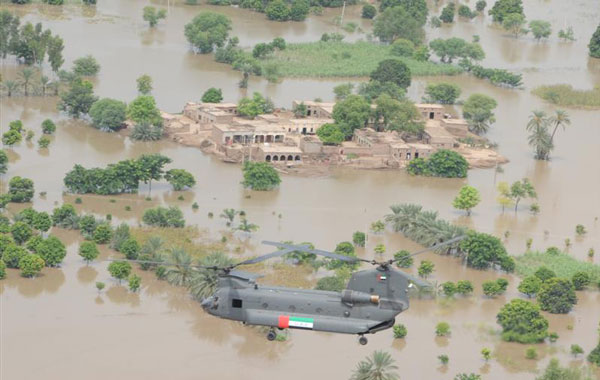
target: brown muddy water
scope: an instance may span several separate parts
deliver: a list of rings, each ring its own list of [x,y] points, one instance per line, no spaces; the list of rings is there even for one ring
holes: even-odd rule
[[[119,134],[107,134],[57,114],[55,98],[0,98],[0,125],[3,132],[11,120],[20,119],[39,136],[42,119],[61,120],[48,152],[26,143],[8,150],[12,162],[2,182],[17,174],[34,179],[37,193],[47,191],[46,197],[35,195],[34,208],[46,211],[75,197],[63,194],[62,178],[74,163],[96,167],[149,152],[160,152],[174,159],[171,167],[185,168],[195,175],[199,183],[191,192],[172,192],[166,183],[153,184],[152,201],[145,201],[147,187],[140,187],[140,194],[108,197],[84,196],[79,209],[135,224],[144,209],[164,202],[182,207],[189,225],[197,225],[215,236],[227,228],[219,218],[208,219],[208,211],[218,215],[224,207],[242,208],[261,229],[247,242],[235,242],[255,252],[267,252],[259,243],[261,239],[309,241],[326,250],[382,217],[391,203],[416,202],[439,212],[441,217],[499,236],[510,230],[507,246],[513,255],[524,252],[526,238],[533,238],[534,250],[552,245],[563,246],[565,237],[574,241],[570,253],[582,260],[591,246],[600,251],[600,111],[569,110],[573,125],[558,133],[552,162],[535,162],[526,141],[525,124],[532,109],[555,110],[530,94],[530,90],[540,84],[568,83],[582,89],[600,85],[600,62],[587,58],[586,45],[600,18],[600,8],[595,0],[570,2],[525,0],[525,14],[552,22],[554,31],[571,24],[578,40],[571,44],[560,43],[554,35],[547,43],[537,43],[527,36],[516,41],[494,26],[488,17],[428,31],[428,38],[479,35],[487,56],[484,65],[518,70],[524,74],[525,90],[507,90],[467,76],[416,79],[408,94],[418,101],[428,81],[451,81],[462,86],[464,98],[477,91],[498,99],[497,120],[488,137],[499,144],[499,151],[511,160],[500,174],[492,170],[472,170],[464,181],[409,177],[404,172],[337,170],[327,178],[284,177],[280,190],[263,193],[242,190],[240,166],[224,164],[193,149],[169,142],[135,143]],[[74,232],[54,231],[69,245],[67,259],[61,269],[45,269],[40,279],[21,279],[15,271],[9,271],[8,279],[0,282],[1,304],[0,376],[4,379],[62,378],[205,379],[348,378],[355,363],[377,348],[391,352],[405,379],[451,379],[457,372],[478,372],[486,379],[529,379],[555,355],[564,363],[582,364],[583,360],[570,358],[569,345],[578,343],[588,352],[597,342],[596,328],[600,319],[600,293],[594,290],[578,292],[579,302],[570,315],[548,315],[551,330],[561,335],[557,343],[537,346],[541,359],[534,361],[523,359],[526,346],[500,342],[495,316],[502,304],[517,295],[517,277],[508,276],[512,286],[506,295],[494,300],[482,298],[480,283],[497,274],[466,269],[453,259],[426,254],[437,265],[432,281],[471,279],[476,285],[476,295],[465,299],[413,300],[410,310],[396,319],[410,330],[405,340],[393,341],[390,331],[373,335],[366,347],[358,346],[353,336],[293,331],[289,342],[270,343],[256,330],[208,316],[183,291],[144,274],[141,294],[131,294],[110,279],[104,262],[86,266],[76,254],[79,238]],[[229,15],[244,47],[282,35],[287,41],[311,41],[334,29],[331,19],[341,10],[327,10],[325,16],[309,18],[306,23],[273,23],[263,15],[232,8],[171,4],[168,18],[150,32],[140,16],[147,1],[101,0],[96,8],[31,6],[17,8],[24,20],[41,21],[65,39],[66,68],[77,57],[92,53],[103,67],[95,83],[98,95],[130,100],[135,96],[135,78],[146,72],[154,78],[154,94],[162,110],[178,112],[186,101],[198,99],[206,87],[222,87],[227,101],[235,101],[245,94],[236,87],[241,75],[205,56],[190,54],[182,32],[183,26],[201,9],[212,9]],[[340,80],[286,79],[275,85],[252,77],[248,91],[259,91],[271,96],[277,105],[289,107],[294,98],[333,98],[332,88]],[[528,201],[518,213],[501,211],[496,202],[496,183],[529,177],[538,190],[541,212],[536,218],[527,212]],[[467,183],[480,189],[482,201],[469,219],[452,209],[451,202],[460,187]],[[419,248],[399,235],[370,236],[367,248],[384,241],[388,251]],[[452,337],[444,339],[434,337],[434,327],[440,320],[451,323]],[[368,31],[369,23],[359,19],[360,7],[350,7],[345,15]],[[9,60],[2,62],[2,77],[15,76],[15,64]],[[575,224],[584,224],[589,232],[582,240],[574,237]],[[480,357],[483,346],[493,349],[494,359],[486,364]],[[448,367],[441,367],[436,357],[442,353],[450,356]],[[109,284],[100,296],[94,287],[95,280]],[[167,1],[154,1],[150,4],[167,6]],[[200,204],[197,212],[190,209],[193,202]],[[348,39],[366,38],[357,32]]]

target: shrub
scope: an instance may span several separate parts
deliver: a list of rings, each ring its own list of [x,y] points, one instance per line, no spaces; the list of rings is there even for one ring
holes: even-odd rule
[[[527,301],[519,299],[514,299],[502,307],[497,316],[497,322],[503,327],[502,338],[506,341],[513,341],[521,343],[538,343],[543,341],[548,334],[548,321],[541,315],[539,306]]]
[[[144,223],[150,226],[161,227],[170,227],[181,228],[185,226],[185,222],[182,211],[177,207],[172,206],[168,208],[161,207],[160,206],[155,208],[146,210],[143,215],[142,219]]]
[[[431,176],[449,178],[463,178],[467,177],[468,163],[459,153],[441,148],[427,159],[419,158],[411,160],[407,168],[408,173],[414,175]]]
[[[88,55],[81,58],[76,59],[73,63],[73,73],[80,76],[94,76],[100,71],[100,66],[96,59],[92,55]]]
[[[367,19],[373,19],[375,16],[377,12],[375,7],[373,5],[369,4],[364,4],[362,10],[361,17]]]
[[[93,235],[93,240],[98,244],[106,244],[110,242],[112,237],[112,230],[110,226],[111,225],[103,224],[99,224],[95,229]]]
[[[22,257],[19,261],[19,268],[23,277],[33,277],[37,275],[43,268],[45,264],[44,260],[40,256],[36,254],[29,254]]]
[[[11,243],[6,246],[2,255],[2,260],[8,268],[19,268],[19,263],[22,257],[26,256],[28,253],[25,248],[16,245]]]
[[[99,252],[95,243],[91,241],[85,241],[80,244],[79,249],[79,254],[88,264],[91,260],[92,261],[98,257],[99,253]]]
[[[577,298],[573,284],[568,279],[554,278],[550,278],[543,283],[537,296],[538,301],[542,310],[552,313],[557,313],[564,314],[569,312],[577,302]]]
[[[36,253],[40,255],[45,262],[45,266],[53,267],[58,266],[63,260],[66,255],[66,250],[65,246],[56,236],[50,236],[38,244],[36,248]]]
[[[140,246],[138,242],[133,238],[129,238],[123,242],[120,247],[120,252],[124,254],[128,260],[137,260],[140,249]]]
[[[537,350],[533,347],[528,347],[526,350],[525,357],[528,359],[533,360],[537,358],[538,356]]]
[[[4,279],[6,275],[6,265],[2,259],[0,259],[0,279]]]
[[[398,339],[405,338],[407,334],[407,328],[402,324],[398,324],[393,327],[393,335],[395,339]]]
[[[408,268],[412,266],[414,260],[411,256],[410,252],[409,252],[405,250],[400,250],[394,254],[394,260],[396,260],[396,265],[399,267],[404,268]]]
[[[109,263],[108,270],[111,276],[119,280],[119,283],[130,275],[131,271],[131,266],[128,262],[117,261]]]
[[[353,244],[358,247],[365,247],[366,235],[365,233],[360,231],[357,231],[353,233]]]
[[[439,322],[436,326],[435,330],[435,334],[438,336],[446,336],[450,335],[450,325],[446,322]]]
[[[244,187],[254,190],[262,191],[271,190],[279,185],[281,181],[279,174],[272,166],[264,162],[254,162],[246,161],[243,167],[243,175],[244,179],[242,183]]]
[[[51,134],[55,132],[56,131],[56,127],[55,123],[51,120],[49,119],[45,119],[42,123],[42,132],[45,134]]]
[[[129,288],[132,292],[136,292],[140,288],[141,284],[141,277],[135,274],[133,274],[129,276],[128,281]]]
[[[450,281],[446,282],[445,281],[442,285],[442,290],[445,296],[446,295],[448,297],[453,297],[456,292],[457,294],[457,288],[456,284]]]
[[[574,286],[575,290],[582,290],[586,287],[591,283],[591,276],[586,272],[584,272],[580,271],[575,273],[572,278],[572,282]]]

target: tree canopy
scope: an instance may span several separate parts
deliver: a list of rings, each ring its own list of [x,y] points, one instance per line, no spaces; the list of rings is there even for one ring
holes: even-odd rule
[[[390,82],[395,84],[405,90],[411,85],[411,72],[407,65],[398,59],[387,59],[380,62],[379,63],[377,68],[371,73],[370,78],[383,83]]]
[[[499,0],[494,3],[492,8],[488,12],[492,17],[494,22],[502,23],[508,14],[519,14],[524,16],[523,9],[522,0]]]
[[[514,299],[502,307],[497,316],[497,321],[503,328],[502,339],[506,341],[512,341],[529,344],[542,342],[548,336],[548,322],[540,313],[540,308],[536,305],[530,302],[519,299]]]
[[[503,264],[508,260],[513,260],[509,256],[501,241],[495,237],[486,233],[480,233],[473,231],[469,231],[467,234],[467,238],[461,241],[460,248],[467,255],[467,265],[477,269],[486,269],[494,265],[498,265],[502,267],[507,264]]]
[[[137,124],[144,124],[158,126],[162,126],[163,120],[159,110],[156,105],[154,97],[147,95],[140,95],[130,103],[127,109],[127,116]]]
[[[125,121],[127,116],[127,107],[125,103],[116,99],[104,98],[94,102],[89,111],[89,114],[92,120],[94,127],[105,130],[115,131],[123,127]]]
[[[569,312],[577,302],[577,297],[572,282],[567,279],[553,277],[544,281],[537,295],[537,299],[542,310],[557,314],[565,314]]]
[[[207,90],[204,93],[202,97],[202,102],[209,103],[220,103],[223,99],[222,91],[223,90],[212,87]]]
[[[316,133],[319,138],[323,143],[325,145],[339,145],[345,138],[344,134],[339,126],[335,124],[328,123],[323,125],[318,129]]]
[[[467,212],[467,216],[471,214],[471,209],[478,205],[481,199],[479,192],[477,189],[471,186],[465,185],[460,189],[459,193],[456,197],[453,202],[453,207],[460,210],[464,210]]]
[[[185,222],[182,211],[177,207],[172,206],[168,208],[162,207],[158,207],[149,209],[144,212],[142,219],[144,223],[150,226],[161,227],[170,227],[181,228],[185,226]]]
[[[192,187],[197,183],[193,175],[187,171],[183,169],[171,169],[166,172],[164,178],[173,186],[174,190],[179,191],[183,190],[183,189]]]
[[[345,99],[336,103],[333,109],[332,117],[340,128],[346,140],[352,136],[355,129],[363,128],[368,120],[371,110],[369,103],[362,97],[358,95],[350,95]]]
[[[450,104],[454,104],[460,95],[461,91],[460,87],[454,84],[450,83],[432,83],[428,84],[425,90],[425,94],[424,101],[429,103]]]
[[[245,161],[243,168],[243,179],[242,183],[244,187],[254,190],[263,191],[271,190],[277,187],[281,182],[279,174],[271,165],[265,162],[255,162]]]
[[[98,98],[94,95],[92,83],[86,80],[83,80],[77,77],[71,82],[68,90],[60,95],[61,100],[58,104],[58,109],[66,112],[72,117],[77,118],[88,113],[94,103]]]
[[[9,185],[8,193],[11,202],[21,203],[30,202],[34,195],[34,182],[30,179],[18,176],[10,178]]]
[[[418,45],[425,39],[425,33],[423,29],[424,22],[416,18],[402,6],[394,6],[384,9],[375,19],[373,25],[373,34],[382,42],[390,43],[400,38],[410,41]]]
[[[589,55],[592,57],[596,58],[600,58],[600,24],[599,24],[596,30],[593,34],[588,45],[589,51]]]
[[[468,167],[468,163],[464,157],[458,153],[447,149],[441,149],[434,153],[428,159],[417,158],[410,161],[407,169],[410,174],[417,175],[432,176],[450,178],[465,178],[467,175]]]
[[[201,12],[189,23],[185,25],[184,33],[189,43],[198,51],[203,54],[212,52],[215,47],[222,47],[226,40],[231,29],[231,20],[226,16],[218,13],[208,12]]]

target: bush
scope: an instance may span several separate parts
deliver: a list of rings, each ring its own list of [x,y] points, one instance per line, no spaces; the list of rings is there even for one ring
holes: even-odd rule
[[[396,260],[396,265],[399,267],[404,268],[408,268],[412,266],[414,260],[411,256],[410,252],[405,250],[400,250],[394,254],[394,260]]]
[[[128,281],[129,288],[132,292],[136,292],[140,288],[141,284],[141,277],[135,274],[131,274],[133,275],[129,276]]]
[[[243,179],[242,183],[244,187],[259,191],[264,191],[271,190],[277,187],[281,182],[279,174],[271,165],[265,162],[254,162],[246,161],[243,167]]]
[[[592,57],[596,58],[600,58],[600,24],[599,24],[596,30],[593,34],[588,45],[589,51],[589,55]]]
[[[550,278],[543,283],[537,296],[538,301],[542,310],[552,313],[567,314],[577,302],[577,298],[573,284],[568,279],[554,278]]]
[[[2,260],[8,268],[19,268],[19,263],[22,257],[26,256],[28,253],[26,249],[11,243],[6,246],[2,255]]]
[[[55,132],[56,131],[56,127],[55,123],[51,120],[49,119],[45,119],[42,123],[42,132],[45,134],[51,134]]]
[[[521,343],[539,343],[543,341],[548,334],[548,321],[541,315],[539,306],[527,301],[519,299],[514,299],[502,307],[497,316],[497,322],[503,327],[502,338],[506,341],[513,341]]]
[[[415,49],[415,45],[412,41],[404,39],[396,39],[391,46],[390,53],[393,55],[403,57],[412,57],[414,53]]]
[[[94,76],[100,71],[100,66],[96,59],[92,55],[88,55],[81,58],[76,59],[73,63],[73,73],[80,76]]]
[[[6,275],[6,265],[2,259],[0,259],[0,279],[4,279]]]
[[[16,176],[10,179],[9,184],[8,194],[11,202],[19,203],[23,203],[30,202],[34,195],[34,185],[33,180],[23,177]]]
[[[535,272],[534,275],[539,278],[542,282],[544,282],[552,278],[556,277],[556,273],[548,268],[544,266],[540,266]]]
[[[91,260],[92,261],[98,257],[99,253],[99,252],[95,243],[91,241],[85,241],[80,244],[79,249],[79,254],[88,264]]]
[[[580,271],[575,273],[572,278],[572,282],[574,286],[575,290],[582,290],[586,287],[591,283],[591,276],[586,272],[584,272]]]
[[[411,160],[407,168],[408,173],[414,175],[431,176],[449,178],[464,178],[467,176],[468,164],[464,157],[457,153],[456,152],[444,149],[440,149],[429,157],[428,159],[419,158]]]
[[[318,280],[315,289],[320,290],[326,290],[330,291],[341,292],[346,286],[346,281],[342,278],[338,276],[327,276],[329,277],[324,277]]]
[[[25,223],[20,221],[14,223],[11,227],[11,234],[14,240],[17,244],[21,245],[31,238],[33,233],[31,227]]]
[[[125,103],[116,99],[104,98],[95,102],[90,109],[89,114],[93,122],[93,126],[99,129],[110,131],[117,131],[123,127],[127,116],[127,107]]]
[[[94,231],[93,236],[93,240],[98,244],[106,244],[110,242],[112,237],[112,230],[110,226],[111,225],[103,224],[99,224]]]
[[[462,295],[466,295],[472,293],[474,290],[473,284],[468,280],[459,280],[456,285],[456,292]]]
[[[19,268],[23,277],[33,277],[37,275],[43,268],[45,264],[44,260],[40,256],[36,254],[29,254],[22,257],[19,261]]]
[[[119,280],[119,283],[130,275],[131,271],[131,266],[128,262],[117,261],[109,263],[108,270],[111,276]]]
[[[280,21],[285,21],[289,20],[290,16],[290,10],[286,4],[281,0],[275,0],[270,2],[265,11],[266,15],[269,20]]]
[[[456,284],[450,281],[448,281],[443,283],[442,284],[442,290],[445,296],[449,297],[453,297],[456,292],[457,294],[457,288]]]
[[[528,359],[533,360],[537,358],[538,356],[537,350],[533,347],[528,347],[526,350],[525,357]]]
[[[177,207],[172,206],[172,207],[167,208],[159,206],[155,208],[146,210],[143,215],[142,219],[144,223],[150,226],[161,227],[165,228],[168,227],[181,228],[185,226],[185,222],[182,211]]]
[[[495,280],[497,281],[486,281],[482,283],[482,286],[483,292],[486,296],[494,298],[495,297],[504,293],[506,289],[503,285],[504,284],[503,282],[499,282],[499,280]]]
[[[530,297],[534,296],[541,288],[542,282],[538,277],[534,276],[529,276],[524,278],[518,286],[518,291]]]
[[[425,93],[424,101],[431,103],[448,104],[454,104],[460,95],[461,91],[457,85],[449,83],[440,83],[436,84],[428,84],[426,88]]]
[[[353,244],[358,247],[364,247],[365,245],[366,239],[366,235],[365,233],[360,231],[357,231],[353,233]]]
[[[66,250],[65,246],[56,236],[50,236],[38,244],[36,248],[36,253],[40,255],[42,259],[44,259],[46,266],[53,267],[58,266],[63,260],[66,255]]]
[[[369,4],[365,4],[364,6],[363,4],[362,10],[361,17],[367,19],[373,19],[375,16],[377,12],[375,7],[373,5]]]
[[[223,99],[222,91],[223,90],[212,87],[207,90],[204,93],[202,97],[202,102],[207,103],[220,103]]]
[[[467,238],[461,241],[460,248],[467,256],[467,265],[479,269],[488,269],[490,266],[499,265],[509,270],[507,262],[511,262],[513,260],[508,255],[501,241],[497,238],[491,235],[484,233],[478,233],[474,231],[469,231],[467,234]]]
[[[140,246],[138,242],[133,238],[129,238],[122,243],[120,247],[120,252],[124,254],[128,260],[137,260],[140,249]]]
[[[405,338],[407,334],[407,328],[402,324],[398,324],[393,327],[393,335],[395,339],[398,339]]]
[[[450,325],[446,322],[440,322],[436,325],[435,334],[438,336],[446,336],[450,335]]]

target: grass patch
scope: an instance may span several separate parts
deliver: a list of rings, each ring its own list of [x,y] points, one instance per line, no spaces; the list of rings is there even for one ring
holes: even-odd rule
[[[268,63],[274,63],[278,65],[281,76],[286,77],[367,77],[377,66],[380,61],[390,58],[396,58],[407,64],[413,76],[454,75],[464,72],[461,68],[453,65],[418,61],[411,58],[399,57],[391,55],[389,46],[361,41],[352,43],[344,42],[320,42],[294,43],[288,44],[286,49],[277,52],[272,56],[263,60],[263,66]]]
[[[541,252],[527,252],[520,256],[514,257],[516,262],[516,272],[518,276],[525,277],[531,275],[541,266],[545,266],[555,272],[558,277],[566,278],[570,279],[575,273],[581,271],[586,272],[591,276],[593,284],[597,284],[600,280],[600,266],[592,263],[580,261],[564,253],[552,254]]]
[[[202,241],[203,235],[197,227],[190,226],[183,228],[161,228],[153,227],[133,228],[129,229],[131,234],[142,246],[150,237],[157,236],[164,240],[164,248],[168,250],[173,247],[183,248],[187,252],[195,259],[203,257],[215,251],[224,251],[224,246],[221,242],[206,241]]]
[[[557,105],[571,107],[594,108],[600,108],[600,86],[596,86],[593,90],[576,90],[571,85],[565,84],[556,84],[558,85],[539,86],[532,91],[533,94],[549,102]]]

